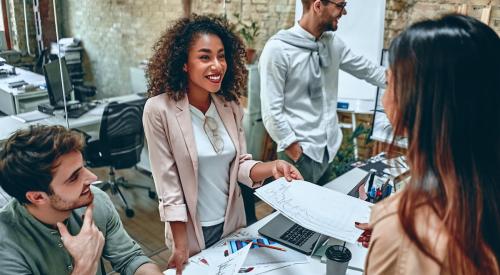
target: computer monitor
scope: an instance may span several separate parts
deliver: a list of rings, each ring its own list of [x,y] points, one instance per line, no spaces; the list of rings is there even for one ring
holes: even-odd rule
[[[384,142],[391,143],[393,138],[393,128],[386,114],[382,103],[382,99],[386,90],[378,87],[375,102],[370,138],[373,140]],[[381,65],[386,68],[390,67],[389,66],[388,56],[389,54],[387,49],[383,49],[382,52]],[[395,145],[401,147],[407,147],[407,138],[397,137],[396,136]]]
[[[59,63],[58,59],[51,61],[53,62],[48,63],[43,66],[47,89],[49,97],[50,104],[55,107],[63,107],[63,102],[64,94],[66,95],[66,99],[69,99],[73,89],[66,64],[65,58],[61,58],[61,62],[62,76],[65,90],[63,94],[63,90]]]

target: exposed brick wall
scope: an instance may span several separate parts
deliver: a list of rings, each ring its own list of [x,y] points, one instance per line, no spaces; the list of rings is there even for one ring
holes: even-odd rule
[[[10,22],[12,45],[14,49],[19,51],[23,53],[27,52],[24,13],[23,4],[23,0],[8,0],[8,9]],[[36,53],[36,37],[34,24],[32,24],[34,15],[33,17],[32,0],[26,0],[26,14],[28,25],[30,48],[31,53],[34,54]]]
[[[183,15],[182,0],[66,0],[57,2],[61,37],[74,36],[81,39],[87,55],[83,61],[87,73],[86,78],[94,83],[98,88],[100,97],[130,93],[129,67],[137,66],[140,61],[151,56],[153,44],[169,24]],[[390,40],[408,25],[416,21],[455,11],[459,5],[465,3],[469,4],[469,15],[479,18],[481,9],[490,2],[493,6],[489,25],[500,34],[500,0],[387,0],[385,31],[385,47],[389,45]],[[295,0],[226,0],[226,12],[229,20],[235,22],[234,14],[239,12],[246,23],[256,20],[261,28],[261,34],[256,40],[256,49],[260,50],[271,35],[282,29],[292,26],[294,22]],[[13,46],[20,51],[26,51],[23,13],[21,0],[9,0]],[[192,0],[191,11],[200,14],[213,13],[224,14],[224,0]],[[36,53],[32,5],[32,0],[27,0],[31,51]],[[44,28],[49,31],[46,25]]]
[[[36,33],[33,8],[33,0],[25,0],[26,6],[26,18],[28,26],[28,38],[30,49],[31,57],[27,55],[28,51],[26,39],[23,0],[8,0],[7,3],[8,7],[7,11],[9,19],[10,35],[13,49],[19,51],[23,56],[20,62],[23,63],[34,63],[36,58],[35,55],[38,55],[38,46],[36,42]],[[54,14],[52,0],[39,0],[41,21],[42,36],[44,40],[44,47],[46,48],[50,47],[50,41],[55,41],[56,34],[55,33]],[[60,14],[60,9],[57,13]]]
[[[99,97],[105,97],[130,93],[129,67],[138,66],[140,61],[151,56],[152,52],[151,47],[165,29],[168,23],[182,15],[182,8],[181,1],[165,0],[111,0],[107,1],[97,0],[66,0],[63,7],[64,35],[77,37],[81,39],[87,56],[84,63],[86,71],[92,74],[94,83],[98,89]]]
[[[131,0],[111,0],[107,1],[97,0],[65,0],[63,4],[63,32],[65,36],[74,36],[81,39],[87,55],[84,64],[87,71],[92,73],[94,79],[87,79],[93,81],[98,88],[100,97],[130,93],[129,76],[129,67],[138,65],[141,60],[146,59],[152,55],[151,47],[165,29],[168,24],[182,16],[182,9],[181,0],[149,0],[145,1]],[[261,27],[261,33],[256,43],[256,48],[262,48],[266,40],[278,30],[292,25],[294,16],[294,0],[233,0],[225,4],[229,20],[234,20],[233,13],[243,13],[243,21],[254,20],[258,21]],[[207,1],[201,0],[192,0],[192,12],[202,14],[211,13],[224,14],[224,3],[220,0]]]
[[[406,27],[415,22],[425,19],[438,17],[444,14],[456,12],[460,4],[468,4],[468,9],[467,14],[479,19],[483,8],[488,4],[492,4],[491,17],[488,25],[500,34],[500,0],[387,0],[386,18],[385,27],[385,47],[389,46],[391,40]]]
[[[256,21],[260,27],[260,35],[256,38],[255,45],[255,49],[262,49],[267,39],[279,30],[291,27],[293,24],[295,13],[295,0],[232,0],[228,3],[226,3],[226,12],[228,19],[232,22],[236,22],[235,13],[240,14],[244,22],[248,23],[252,21]],[[216,13],[220,14],[224,13],[224,5],[223,0],[208,1],[200,0],[193,0],[192,11],[198,13]]]

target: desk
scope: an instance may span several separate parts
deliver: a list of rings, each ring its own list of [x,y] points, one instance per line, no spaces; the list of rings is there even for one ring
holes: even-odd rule
[[[325,263],[322,263],[318,257],[311,257],[309,263],[305,264],[297,264],[267,272],[264,274],[275,275],[306,275],[311,274],[318,275],[322,275],[326,274],[326,267]],[[359,182],[359,180],[354,180],[366,176],[366,172],[360,174],[359,169],[352,172],[350,171],[326,184],[325,187],[341,192],[346,193],[353,189]],[[349,267],[347,271],[347,275],[361,275],[364,267],[364,263],[367,253],[367,249],[357,244],[347,244],[352,253],[353,257],[349,263]],[[265,225],[269,221],[279,213],[275,212],[251,225],[243,229],[252,236],[258,236],[258,229]],[[330,239],[328,244],[342,244],[343,242],[334,239]],[[193,273],[183,272],[184,275],[199,275]]]
[[[8,84],[14,82],[23,80],[29,84],[36,86],[45,85],[45,80],[44,76],[33,72],[18,68],[16,68],[17,75],[12,75],[4,78],[0,78],[0,111],[9,115],[31,111],[37,109],[38,104],[49,102],[47,90],[38,89],[33,91],[25,92],[24,90],[20,90],[16,88],[10,88]],[[12,65],[5,64],[0,68],[11,71]]]
[[[113,101],[120,102],[126,102],[143,98],[136,94],[129,94],[131,95],[118,96],[99,100],[103,103],[78,118],[69,118],[69,124],[71,128],[77,128],[94,136],[97,136],[99,131],[101,119],[106,104]],[[24,123],[9,116],[0,118],[0,145],[2,145],[11,134],[17,130],[27,128],[31,125],[41,124],[46,125],[59,125],[66,126],[66,119],[61,115],[57,115],[52,117],[28,123]],[[150,170],[149,158],[146,143],[141,154],[141,161],[136,165],[140,168],[149,172]]]
[[[88,128],[99,130],[101,119],[106,103],[114,101],[121,102],[131,101],[142,98],[134,93],[130,95],[120,96],[100,100],[104,102],[78,118],[70,118],[69,123],[70,127],[85,130]],[[24,123],[9,116],[0,118],[0,123],[1,127],[0,132],[0,145],[14,132],[19,129],[27,128],[31,125],[41,124],[46,125],[59,125],[66,126],[66,119],[61,115],[57,115],[49,118],[35,121],[28,123]]]

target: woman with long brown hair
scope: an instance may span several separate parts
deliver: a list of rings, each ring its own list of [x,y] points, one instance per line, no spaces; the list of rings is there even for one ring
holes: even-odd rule
[[[373,228],[366,265],[365,274],[499,274],[500,244],[500,139],[497,132],[500,127],[500,40],[497,34],[488,26],[473,18],[459,15],[449,15],[436,20],[428,20],[412,25],[392,42],[389,55],[388,86],[384,99],[384,106],[397,135],[407,136],[409,141],[407,157],[411,167],[411,180],[404,190],[374,207],[370,224]]]

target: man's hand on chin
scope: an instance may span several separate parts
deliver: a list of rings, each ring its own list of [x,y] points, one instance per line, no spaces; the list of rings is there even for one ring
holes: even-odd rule
[[[71,235],[66,227],[63,223],[57,223],[57,226],[61,235],[61,238],[64,246],[72,257],[74,268],[72,273],[73,275],[80,274],[96,274],[105,241],[103,234],[94,223],[93,218],[93,204],[90,204],[86,209],[82,227],[78,235],[74,236]]]

